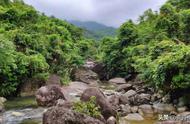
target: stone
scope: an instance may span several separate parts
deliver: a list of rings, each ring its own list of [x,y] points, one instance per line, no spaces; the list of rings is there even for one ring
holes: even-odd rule
[[[0,113],[3,112],[4,112],[4,103],[6,102],[6,98],[2,97],[0,97]]]
[[[80,81],[85,83],[88,84],[95,86],[97,86],[100,81],[98,75],[96,73],[89,69],[85,68],[81,68],[77,69],[72,72],[73,74],[72,73],[73,77],[72,78],[76,81]]]
[[[141,115],[137,113],[132,113],[134,114],[128,114],[125,118],[126,120],[131,121],[143,121],[144,119]]]
[[[177,110],[178,113],[182,113],[186,111],[187,109],[187,107],[185,106],[183,107],[178,107]]]
[[[99,120],[86,115],[81,113],[73,112],[75,111],[68,109],[63,108],[65,107],[59,107],[55,106],[57,107],[53,107],[49,109],[44,113],[43,118],[43,124],[105,124],[105,123]]]
[[[91,68],[92,71],[98,74],[98,75],[101,81],[102,80],[107,80],[108,78],[106,68],[104,64],[102,63],[97,63],[94,65],[95,66]]]
[[[58,85],[47,85],[49,86],[44,86],[39,89],[38,90],[36,93],[36,100],[38,105],[41,106],[45,106],[49,107],[57,104],[57,100],[62,99],[66,100],[65,99],[65,97],[62,91],[62,88]]]
[[[5,103],[7,101],[6,98],[2,97],[0,97],[0,103]]]
[[[186,111],[188,112],[184,112],[177,115],[179,116],[186,117],[190,117],[190,112]]]
[[[180,97],[178,101],[177,106],[180,107],[185,106],[187,104],[185,99],[183,98],[185,97]]]
[[[74,101],[72,102],[79,100],[80,100],[80,96],[82,95],[83,91],[84,91],[89,88],[89,85],[85,83],[76,81],[72,82],[70,82],[68,86],[62,86],[62,91],[64,94],[65,98],[69,101]]]
[[[99,105],[101,109],[101,112],[105,119],[107,119],[112,116],[116,117],[114,116],[116,116],[116,111],[115,111],[113,106],[111,105],[109,101],[101,90],[97,88],[89,88],[85,90],[81,96],[81,101],[89,101],[92,96],[95,96],[96,97],[96,101],[97,105]]]
[[[121,84],[123,85],[119,85],[116,90],[116,91],[120,92],[121,91],[127,91],[131,89],[132,88],[132,84]]]
[[[112,117],[109,117],[106,124],[117,124],[117,121],[115,117],[111,116]]]
[[[130,90],[128,91],[123,95],[128,98],[137,94],[137,92],[133,90]]]
[[[21,97],[30,96],[34,96],[36,92],[40,87],[44,86],[46,82],[44,81],[33,79],[29,79],[27,80],[21,84],[20,88],[18,92]]]
[[[151,99],[151,95],[149,94],[141,93],[143,94],[138,95],[135,97],[135,101],[132,103],[137,104],[139,105],[140,104],[146,104],[150,103]]]
[[[71,101],[63,101],[65,102],[61,101],[58,101],[57,105],[55,106],[62,107],[69,109],[72,109],[74,103]]]
[[[118,106],[119,104],[119,98],[120,96],[116,94],[113,95],[109,97],[109,101],[112,106]]]
[[[151,105],[145,104],[144,105],[140,105],[139,107],[139,111],[141,111],[138,113],[142,113],[142,116],[146,118],[150,118],[154,117],[154,111]]]
[[[19,116],[24,116],[24,113],[18,112],[12,112],[12,115],[14,116],[21,117]]]
[[[166,95],[162,98],[162,102],[165,103],[169,103],[171,101],[170,96],[168,93],[167,95]]]
[[[90,69],[94,68],[96,64],[95,62],[91,60],[87,60],[84,64],[83,67]]]
[[[159,114],[168,113],[173,112],[171,111],[176,111],[174,106],[170,104],[156,103],[158,104],[153,104],[154,112]]]
[[[111,79],[107,82],[111,82],[110,83],[118,85],[119,84],[125,84],[126,82],[124,78],[117,77],[112,79]]]
[[[54,84],[59,85],[61,84],[61,77],[56,74],[51,74],[46,82],[46,85],[50,85]]]
[[[120,105],[120,109],[122,116],[125,115],[129,114],[130,112],[131,114],[131,109],[130,105],[126,104],[127,105]]]
[[[139,108],[138,106],[134,106],[132,107],[131,108],[131,112],[133,113],[137,113]]]

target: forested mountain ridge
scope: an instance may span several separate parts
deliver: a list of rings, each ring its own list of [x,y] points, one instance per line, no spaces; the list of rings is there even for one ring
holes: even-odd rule
[[[16,95],[15,93],[19,91],[19,86],[25,81],[32,78],[39,80],[45,81],[50,73],[55,73],[62,76],[63,82],[69,79],[72,69],[82,64],[89,47],[94,43],[90,40],[87,41],[83,36],[83,33],[81,29],[74,26],[66,22],[52,17],[48,17],[38,12],[32,7],[28,5],[24,4],[24,2],[20,0],[1,0],[0,3],[0,76],[0,96]]]
[[[109,27],[105,25],[95,22],[90,21],[88,22],[84,22],[72,20],[73,21],[68,21],[71,23],[83,29],[84,29],[84,36],[88,37],[86,38],[91,38],[97,40],[103,39],[102,38],[107,36],[114,37],[116,36],[116,30],[118,29],[111,27]]]

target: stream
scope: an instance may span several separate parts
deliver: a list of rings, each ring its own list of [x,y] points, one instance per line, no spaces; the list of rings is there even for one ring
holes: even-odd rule
[[[34,97],[24,97],[22,98],[15,98],[7,101],[5,104],[6,111],[3,114],[3,124],[42,124],[42,118],[43,114],[47,109],[48,108],[37,107],[37,105]],[[154,124],[155,122],[155,120],[149,120],[133,122],[131,122],[127,121],[123,118],[120,119],[120,124]],[[101,87],[105,87],[107,86],[103,86]]]

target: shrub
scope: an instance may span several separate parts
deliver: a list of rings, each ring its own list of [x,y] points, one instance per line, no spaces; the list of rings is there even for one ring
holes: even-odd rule
[[[96,97],[92,96],[88,102],[84,102],[80,101],[75,103],[73,108],[74,110],[74,111],[85,114],[89,116],[97,118],[101,116],[100,107],[96,105]]]

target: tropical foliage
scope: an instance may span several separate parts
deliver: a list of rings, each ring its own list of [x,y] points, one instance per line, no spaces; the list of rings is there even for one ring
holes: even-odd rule
[[[139,74],[142,80],[154,86],[159,89],[163,89],[166,91],[178,89],[190,88],[190,68],[189,70],[190,49],[189,43],[190,39],[190,20],[190,8],[188,0],[170,0],[161,7],[159,13],[151,10],[147,10],[143,15],[139,17],[138,23],[135,23],[130,20],[125,23],[120,27],[118,35],[116,39],[106,38],[101,41],[100,51],[101,55],[101,61],[104,62],[107,67],[108,74],[112,77],[117,75],[124,76],[128,74]]]
[[[70,24],[65,21],[60,20],[53,17],[48,17],[38,12],[32,7],[23,3],[21,0],[15,0],[11,1],[7,0],[1,0],[0,5],[0,76],[0,96],[15,95],[16,92],[21,84],[28,79],[33,78],[40,80],[45,81],[50,73],[54,73],[58,74],[62,76],[63,82],[69,80],[70,74],[73,68],[80,66],[85,58],[90,53],[89,48],[92,53],[92,49],[93,41],[84,39],[82,35],[83,34],[82,30]]]

